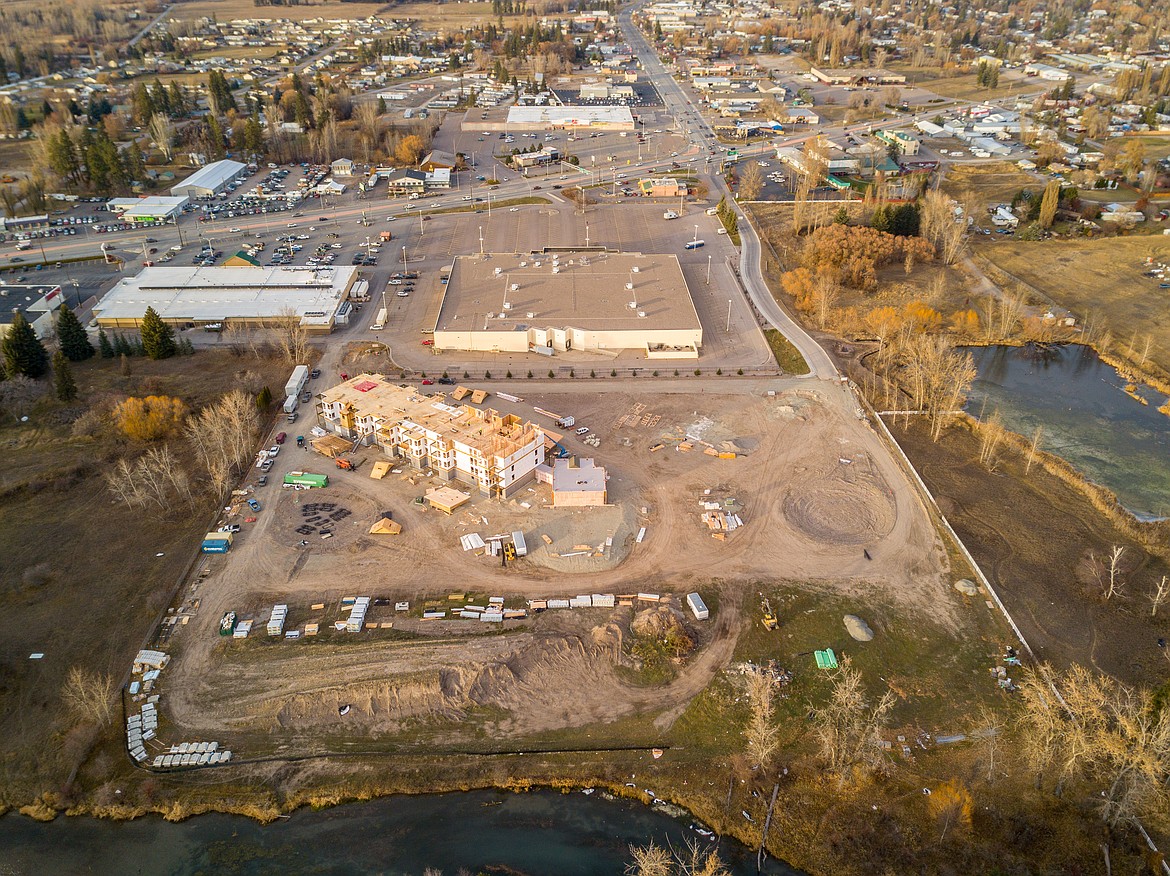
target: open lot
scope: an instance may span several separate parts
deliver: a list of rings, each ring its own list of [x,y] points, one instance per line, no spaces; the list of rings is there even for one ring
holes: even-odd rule
[[[1152,340],[1148,357],[1165,371],[1170,371],[1170,309],[1166,307],[1168,289],[1161,288],[1159,278],[1143,276],[1149,269],[1145,261],[1170,263],[1170,241],[1161,236],[1131,236],[1093,240],[1031,242],[1007,240],[980,251],[995,266],[1028,285],[1048,299],[1072,311],[1083,321],[1090,317],[1099,326],[1105,326],[1112,332],[1115,347],[1125,349],[1132,343],[1140,358],[1148,335]]]
[[[962,204],[970,203],[970,209],[978,224],[987,226],[987,208],[1000,203],[1010,203],[1015,195],[1023,188],[1039,192],[1043,189],[1044,181],[1040,176],[1027,173],[1011,162],[1004,161],[976,164],[951,165],[940,185],[941,189]]]
[[[259,7],[251,0],[195,0],[191,2],[176,5],[168,16],[178,20],[191,20],[208,17],[221,21],[236,19],[288,19],[294,21],[304,21],[314,19],[355,19],[372,15],[386,7],[380,3],[344,2],[318,2],[299,5],[289,5],[266,7]]]
[[[602,439],[597,451],[567,439],[571,452],[593,456],[609,469],[610,507],[570,510],[549,508],[547,487],[534,484],[506,503],[479,497],[450,516],[412,503],[432,484],[424,474],[406,469],[378,481],[366,476],[376,452],[366,450],[357,472],[338,472],[324,456],[291,448],[281,453],[270,477],[290,468],[329,472],[330,486],[308,492],[283,491],[272,485],[255,490],[264,507],[225,557],[204,558],[212,573],[199,584],[199,610],[176,636],[179,657],[168,673],[163,701],[168,718],[185,731],[223,736],[243,732],[249,751],[294,745],[300,750],[359,745],[375,737],[399,745],[424,737],[450,746],[471,745],[484,738],[515,746],[528,735],[659,712],[665,729],[730,658],[754,581],[795,577],[854,600],[879,602],[894,612],[929,612],[945,627],[959,622],[941,548],[919,502],[872,433],[849,426],[814,391],[790,389],[769,400],[756,383],[725,393],[662,390],[552,394],[546,384],[518,405],[490,397],[486,405],[522,414],[534,404],[572,411]],[[428,598],[443,603],[455,587],[469,598],[499,595],[518,607],[525,598],[652,590],[675,594],[676,605],[688,589],[700,588],[717,607],[711,629],[687,620],[698,650],[680,667],[630,662],[630,648],[639,640],[630,610],[552,611],[485,636],[477,621],[419,621],[417,612]],[[347,594],[386,598],[367,620],[394,625],[354,636],[333,633],[292,641],[264,641],[263,625],[273,602],[289,603],[288,630],[316,621],[324,630],[345,615],[339,600]],[[460,534],[523,530],[533,553],[510,566],[459,548]],[[304,502],[329,502],[350,511],[328,540],[296,533]],[[746,525],[718,541],[700,520],[700,501],[734,497]],[[225,641],[215,634],[218,619],[228,609],[257,620],[256,641]],[[673,449],[688,435],[740,451],[735,460]],[[369,536],[374,514],[388,509],[404,528],[401,536]],[[391,610],[396,600],[410,601],[411,613]],[[347,704],[354,718],[341,723],[337,712]]]

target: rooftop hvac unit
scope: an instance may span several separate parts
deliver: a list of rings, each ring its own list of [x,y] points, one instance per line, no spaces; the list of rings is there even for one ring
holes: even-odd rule
[[[636,309],[637,307],[637,302],[635,301],[630,301],[627,306],[631,309]]]
[[[512,306],[513,305],[509,302],[505,301],[502,306],[505,311],[511,310]]]
[[[519,264],[520,267],[527,267],[527,261],[521,261]]]
[[[560,268],[559,267],[554,265],[555,266],[551,269],[553,274],[558,274],[560,270]]]
[[[637,316],[640,318],[645,318],[646,316],[646,312],[642,310],[637,311]]]
[[[500,319],[505,319],[508,315],[504,312],[502,312],[498,315]]]
[[[635,288],[632,282],[628,282],[628,283],[624,285],[627,291],[631,291]]]
[[[499,276],[502,272],[502,268],[498,267],[494,268],[494,274],[495,276]]]
[[[535,313],[533,312],[527,312],[526,314],[526,318],[531,319],[535,318]]]
[[[637,265],[631,267],[631,271],[634,273],[638,273],[640,270],[639,266],[635,266]]]
[[[534,267],[538,268],[542,266],[540,261],[534,261],[533,263]]]
[[[510,286],[511,291],[515,292],[519,290],[519,285],[516,283],[512,283]]]

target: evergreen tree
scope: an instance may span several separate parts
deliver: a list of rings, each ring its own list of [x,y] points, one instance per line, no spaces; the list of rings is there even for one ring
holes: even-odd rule
[[[108,336],[103,329],[99,329],[99,347],[101,358],[105,359],[114,358],[115,354],[114,348]]]
[[[145,158],[137,140],[132,140],[129,147],[122,152],[126,172],[131,181],[144,182],[146,178],[146,169]]]
[[[272,402],[272,394],[270,389],[268,386],[264,386],[256,398],[256,405],[261,411],[265,411]]]
[[[62,351],[58,350],[53,357],[54,386],[57,397],[61,402],[69,402],[77,397],[77,388],[68,359]]]
[[[387,111],[387,106],[384,97],[379,96],[377,106],[377,110],[379,115],[384,115]]]
[[[153,100],[144,82],[139,81],[135,86],[131,94],[131,103],[134,120],[140,124],[147,124],[156,110]]]
[[[133,355],[133,349],[124,335],[119,333],[115,334],[114,347],[116,354],[122,357],[127,357]]]
[[[208,151],[209,157],[213,160],[219,160],[225,157],[224,137],[223,129],[217,117],[213,114],[208,114],[206,118],[207,128]]]
[[[264,135],[258,120],[254,117],[249,117],[245,123],[244,130],[244,148],[250,154],[263,154],[264,150]]]
[[[95,351],[83,327],[75,314],[69,307],[65,306],[60,309],[58,314],[56,328],[60,351],[71,361],[82,361],[92,357]]]
[[[186,116],[188,112],[186,97],[176,82],[172,81],[169,87],[168,93],[170,114],[174,118],[180,118]]]
[[[141,342],[146,356],[153,360],[164,359],[175,355],[176,347],[172,328],[161,320],[158,314],[152,307],[148,307],[143,317],[141,325]]]
[[[20,375],[35,379],[44,375],[48,367],[49,355],[22,312],[16,310],[8,331],[0,344],[5,374],[9,377]]]

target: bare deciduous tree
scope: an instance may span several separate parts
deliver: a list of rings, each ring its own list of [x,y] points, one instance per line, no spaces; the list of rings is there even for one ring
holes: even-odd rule
[[[1113,826],[1153,814],[1164,813],[1170,804],[1170,789],[1164,779],[1170,771],[1170,710],[1156,708],[1151,690],[1132,688],[1111,678],[1075,665],[1063,675],[1055,675],[1048,666],[1026,673],[1020,687],[1023,696],[1025,740],[1039,735],[1045,741],[1042,749],[1026,740],[1026,749],[1035,747],[1045,766],[1053,768],[1058,794],[1069,781],[1085,777],[1093,784],[1093,799],[1102,818]]]
[[[750,715],[744,734],[747,744],[747,752],[753,767],[766,770],[780,745],[779,731],[774,722],[774,697],[776,681],[772,673],[758,666],[752,666],[746,675],[748,700],[750,710]]]
[[[164,113],[155,113],[151,119],[148,130],[152,142],[163,154],[167,162],[171,161],[173,154],[173,146],[175,127],[171,120]]]
[[[178,459],[171,452],[168,445],[151,448],[132,463],[126,458],[120,459],[113,469],[105,473],[104,478],[107,486],[117,499],[132,508],[154,507],[161,511],[168,511],[177,504],[188,502],[193,495],[188,475]]]
[[[1151,616],[1156,617],[1157,612],[1162,605],[1170,598],[1170,576],[1163,575],[1151,596]]]
[[[288,361],[295,364],[304,363],[308,349],[308,334],[298,314],[293,309],[287,309],[282,311],[273,326],[276,345],[283,357]]]
[[[859,770],[882,773],[890,769],[891,763],[882,743],[881,733],[895,701],[894,693],[887,689],[875,704],[871,705],[864,691],[860,672],[853,668],[847,658],[839,666],[828,701],[822,706],[813,709],[814,734],[818,742],[821,756],[829,770],[838,776],[839,786],[844,787]]]
[[[626,869],[627,876],[731,876],[716,851],[703,847],[697,840],[691,838],[680,848],[663,849],[651,841],[646,847],[630,846],[632,862]]]
[[[966,211],[959,213],[959,205],[950,197],[938,190],[930,189],[923,198],[921,213],[921,236],[931,243],[937,256],[944,265],[953,264],[962,251],[966,240],[964,223]]]
[[[186,434],[216,490],[221,493],[225,491],[233,473],[250,459],[259,422],[258,412],[252,398],[244,392],[237,390],[226,395],[216,404],[207,407],[187,420]]]
[[[1037,454],[1043,433],[1043,427],[1038,425],[1034,431],[1027,456],[1025,471],[1025,477],[1029,473]]]
[[[106,673],[100,673],[85,669],[79,666],[72,666],[67,673],[61,694],[64,703],[76,717],[93,722],[100,726],[104,726],[109,723],[113,715],[114,695],[115,687],[112,677]]]
[[[756,199],[763,188],[764,182],[764,175],[759,163],[755,161],[749,161],[744,165],[740,176],[738,188],[738,196],[741,201],[751,201]]]

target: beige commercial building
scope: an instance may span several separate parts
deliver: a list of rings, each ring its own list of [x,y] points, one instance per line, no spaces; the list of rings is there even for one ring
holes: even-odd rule
[[[387,455],[420,470],[432,471],[443,480],[457,481],[490,496],[508,496],[533,478],[537,467],[545,461],[545,447],[558,437],[516,416],[465,405],[450,405],[443,394],[430,395],[377,374],[361,374],[321,393],[317,409],[319,426],[335,434],[381,447]]]
[[[153,308],[164,322],[179,326],[228,328],[233,325],[273,325],[293,315],[308,332],[326,333],[347,316],[349,294],[359,276],[355,267],[326,267],[315,269],[287,267],[158,267],[146,267],[135,276],[121,279],[92,310],[98,324],[106,329],[138,328],[148,307]]]
[[[497,253],[455,257],[434,328],[434,348],[440,350],[546,354],[573,351],[614,352],[622,350],[641,350],[651,359],[697,358],[702,344],[702,327],[677,256],[670,254],[617,253],[570,251],[523,255]]]

